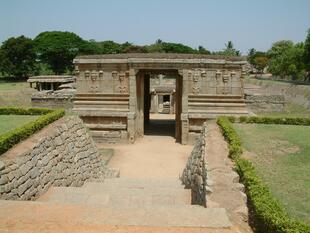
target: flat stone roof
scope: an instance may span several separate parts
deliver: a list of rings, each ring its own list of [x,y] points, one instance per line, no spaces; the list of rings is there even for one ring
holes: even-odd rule
[[[169,85],[165,86],[155,86],[151,88],[150,92],[154,91],[153,90],[157,93],[171,93],[175,88],[175,86],[173,85],[169,86]]]
[[[226,56],[216,55],[194,54],[189,54],[169,53],[122,53],[118,54],[112,54],[90,55],[85,55],[77,56],[76,59],[118,59],[139,58],[152,58],[157,59],[155,58],[162,59],[219,59],[219,60],[223,59],[233,61],[245,61],[247,57],[241,56]]]
[[[166,53],[127,53],[125,54],[113,54],[91,55],[84,55],[78,56],[74,59],[73,63],[225,63],[246,64],[246,57],[242,56],[225,56],[215,55],[193,54],[188,54]]]
[[[51,83],[56,82],[61,83],[74,82],[76,78],[74,76],[64,75],[42,75],[40,76],[33,76],[28,78],[27,82],[31,82],[29,83],[36,82],[49,82]]]

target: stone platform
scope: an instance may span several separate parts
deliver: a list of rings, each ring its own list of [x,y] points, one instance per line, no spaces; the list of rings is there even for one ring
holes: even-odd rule
[[[116,225],[158,227],[180,227],[203,228],[230,228],[231,224],[227,216],[225,208],[206,208],[190,205],[190,191],[183,189],[183,186],[173,181],[171,187],[167,181],[160,182],[160,180],[148,182],[147,180],[132,180],[115,178],[106,183],[88,183],[80,188],[76,187],[62,187],[52,188],[44,195],[36,201],[0,201],[0,222],[10,219],[11,222],[23,220],[35,221],[56,222],[60,224],[65,221],[76,224]],[[119,187],[121,183],[126,183],[127,185]]]

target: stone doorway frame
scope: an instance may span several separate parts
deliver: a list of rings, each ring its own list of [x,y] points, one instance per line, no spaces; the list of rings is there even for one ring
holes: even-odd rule
[[[130,87],[136,90],[131,90],[131,93],[135,91],[136,100],[135,102],[132,98],[131,101],[136,103],[136,119],[135,123],[136,127],[135,131],[136,133],[136,137],[143,137],[144,135],[145,123],[149,121],[150,117],[150,74],[161,74],[175,76],[176,81],[175,90],[175,136],[176,142],[182,143],[181,131],[182,132],[181,116],[182,110],[182,89],[183,77],[177,69],[141,69],[135,72],[135,77],[136,85],[131,85]],[[129,128],[129,132],[131,131]]]

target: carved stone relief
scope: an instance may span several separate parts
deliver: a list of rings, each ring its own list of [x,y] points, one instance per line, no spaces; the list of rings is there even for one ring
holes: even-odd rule
[[[192,81],[191,92],[194,94],[201,94],[202,90],[202,83],[206,81],[205,79],[207,76],[207,74],[205,70],[195,69],[197,70],[189,71],[188,74],[188,79]]]
[[[99,91],[99,79],[102,78],[103,78],[103,71],[96,71],[94,70],[90,72],[91,71],[86,70],[84,73],[84,76],[86,80],[87,80],[89,84],[89,88],[91,93],[98,93]]]
[[[97,71],[92,71],[90,75],[91,84],[90,85],[91,92],[96,93],[99,91],[99,85],[98,80],[99,76]]]
[[[233,71],[229,72],[226,70],[221,70],[223,71],[217,70],[216,73],[217,90],[217,94],[228,94],[232,91],[230,91],[231,87],[231,82],[232,78],[237,74]]]
[[[75,68],[74,72],[77,77],[79,74],[79,68],[76,64],[75,66]]]
[[[197,70],[194,74],[193,79],[193,83],[192,90],[193,94],[199,94],[200,90],[200,86],[199,82],[200,78],[200,75],[198,71]]]
[[[129,72],[121,72],[113,71],[112,74],[113,79],[118,81],[118,88],[117,88],[120,94],[121,93],[127,93],[128,91],[128,84]]]

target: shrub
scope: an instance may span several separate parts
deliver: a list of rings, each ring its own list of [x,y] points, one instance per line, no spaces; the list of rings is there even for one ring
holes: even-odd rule
[[[31,115],[37,115],[44,112],[46,113],[37,119],[24,125],[23,126],[10,131],[4,134],[0,135],[0,154],[4,153],[15,145],[28,137],[33,134],[47,125],[64,116],[65,112],[64,110],[59,110],[37,109],[24,109],[10,108],[6,108],[6,110],[1,109],[0,114],[4,112],[7,114],[15,114],[22,113],[19,115],[30,115],[25,112],[29,111],[32,113]]]
[[[272,117],[263,117],[251,116],[249,117],[243,116],[239,118],[239,122],[242,123],[248,123],[267,124],[276,124],[295,125],[310,125],[310,118],[290,118]],[[231,121],[232,123],[234,122],[232,121]]]
[[[231,123],[235,123],[236,119],[236,117],[234,116],[228,116],[228,118]]]
[[[246,121],[247,119],[247,117],[246,116],[243,116],[239,117],[239,122],[242,123]]]
[[[49,113],[50,113],[54,110],[43,108],[26,108],[8,107],[3,107],[5,108],[0,108],[0,115],[41,115]]]
[[[278,201],[274,199],[268,188],[257,174],[253,164],[249,161],[241,157],[242,153],[242,147],[240,139],[233,127],[229,119],[225,117],[220,117],[217,122],[223,134],[229,145],[229,154],[236,164],[236,169],[240,176],[241,181],[245,185],[248,198],[249,207],[253,213],[254,227],[256,232],[267,233],[301,233],[310,232],[310,226],[300,221],[290,218]],[[255,119],[257,118],[250,117],[251,121],[265,122],[270,120],[264,118]],[[296,123],[296,120],[292,121]]]

